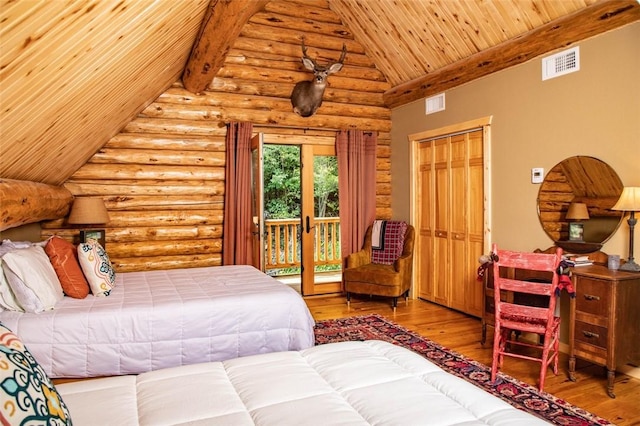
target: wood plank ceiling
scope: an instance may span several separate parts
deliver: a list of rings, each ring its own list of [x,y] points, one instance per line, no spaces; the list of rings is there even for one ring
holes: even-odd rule
[[[411,81],[519,36],[559,18],[590,6],[596,0],[539,1],[506,0],[492,1],[423,1],[403,0],[393,1],[339,0],[330,2],[330,7],[340,15],[355,37],[367,48],[367,52],[379,66],[392,87]]]
[[[144,107],[155,99],[180,76],[199,29],[208,0],[150,2],[145,0],[84,1],[19,0],[1,2],[0,11],[0,177],[55,184],[61,184],[81,166]]]
[[[640,19],[640,6],[634,1],[560,0],[545,0],[425,1],[405,0],[383,1],[353,0],[332,0],[329,5],[340,17],[389,81],[392,87],[384,96],[387,106],[395,107],[439,92],[511,66],[530,60],[542,54],[630,22]]]
[[[212,81],[233,41],[250,16],[237,7],[237,2],[253,12],[250,0],[104,0],[98,1],[0,0],[0,177],[61,184],[133,118],[191,67],[205,78],[205,85]],[[349,31],[326,35],[339,38],[338,51],[343,41],[363,47],[366,55],[383,74],[390,88],[384,95],[387,107],[395,107],[530,59],[544,53],[640,19],[640,6],[636,0],[496,0],[474,1],[403,0],[385,1],[359,0],[274,0],[256,2],[290,24],[295,39],[305,36],[305,28],[314,28],[314,15],[336,14],[340,20],[335,26]],[[285,43],[293,55],[299,55],[298,40],[274,40],[273,45]],[[308,10],[308,15],[302,19],[287,11]],[[189,56],[192,50],[206,53],[206,57]],[[216,40],[216,50],[204,45]]]

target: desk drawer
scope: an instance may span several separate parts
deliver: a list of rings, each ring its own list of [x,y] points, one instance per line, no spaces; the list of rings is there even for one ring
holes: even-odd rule
[[[579,342],[583,342],[606,349],[607,345],[608,329],[604,327],[586,323],[581,321],[575,321],[575,340]]]
[[[609,317],[610,295],[610,287],[602,280],[580,277],[577,284],[576,305],[576,309],[579,311],[595,315],[605,317]]]

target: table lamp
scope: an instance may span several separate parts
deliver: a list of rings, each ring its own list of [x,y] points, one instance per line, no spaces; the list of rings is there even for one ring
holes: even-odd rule
[[[582,220],[586,220],[590,219],[587,207],[585,203],[574,202],[570,204],[566,214],[565,218],[572,221],[569,224],[569,240],[576,241],[583,241],[584,229],[583,223],[578,222]]]
[[[68,224],[91,225],[106,224],[110,219],[104,201],[101,197],[79,197],[74,199],[74,200],[68,220]],[[81,229],[81,240],[83,235],[90,231],[86,229]]]
[[[627,221],[629,228],[629,256],[627,262],[621,265],[619,269],[625,271],[640,272],[640,266],[634,260],[634,256],[633,252],[634,248],[634,228],[637,221],[635,218],[635,212],[640,210],[640,187],[625,187],[620,197],[617,202],[612,208],[612,210],[625,211],[631,212]]]

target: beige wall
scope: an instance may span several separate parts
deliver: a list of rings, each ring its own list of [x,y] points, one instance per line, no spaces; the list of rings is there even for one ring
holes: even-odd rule
[[[41,229],[39,223],[33,223],[31,224],[23,225],[19,227],[13,228],[8,229],[0,232],[0,240],[8,239],[14,241],[32,241],[34,242],[41,241]]]
[[[492,115],[491,173],[492,185],[492,242],[516,250],[528,250],[551,247],[552,241],[543,231],[538,219],[536,202],[539,185],[530,183],[531,168],[543,166],[546,172],[563,159],[575,155],[585,155],[599,158],[614,168],[625,186],[640,186],[640,67],[640,22],[576,44],[580,47],[580,72],[541,82],[541,57],[446,92],[446,111],[425,116],[423,100],[392,110],[392,210],[396,219],[410,219],[409,174],[409,151],[407,135]],[[626,220],[615,234],[601,250],[627,258],[628,253],[628,226]],[[636,261],[640,258],[640,228],[636,233],[634,249]]]

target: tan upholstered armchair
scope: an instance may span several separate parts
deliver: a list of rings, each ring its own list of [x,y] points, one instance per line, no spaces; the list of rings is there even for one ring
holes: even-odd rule
[[[372,226],[369,227],[366,233],[363,249],[348,256],[343,274],[347,303],[350,304],[351,293],[393,297],[393,309],[396,310],[398,297],[403,296],[407,299],[411,283],[415,232],[413,226],[408,225],[405,234],[403,251],[400,257],[391,265],[371,263],[372,239]]]

